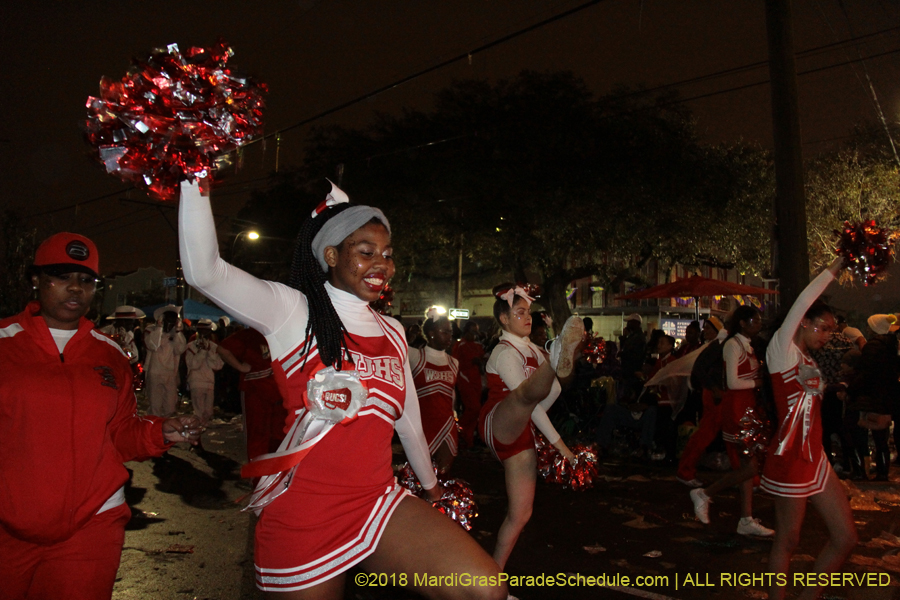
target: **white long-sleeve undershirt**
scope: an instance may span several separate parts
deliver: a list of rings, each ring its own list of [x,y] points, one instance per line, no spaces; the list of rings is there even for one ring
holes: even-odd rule
[[[734,390],[751,389],[755,388],[754,378],[741,378],[738,374],[738,369],[742,355],[752,355],[753,351],[749,339],[740,333],[738,333],[726,341],[723,348],[723,358],[725,366],[727,389]]]

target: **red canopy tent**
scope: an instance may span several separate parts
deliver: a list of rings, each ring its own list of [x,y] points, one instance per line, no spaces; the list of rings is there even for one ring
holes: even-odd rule
[[[732,282],[717,280],[695,275],[687,278],[659,285],[622,296],[616,299],[639,300],[657,298],[680,298],[691,297],[695,298],[696,316],[699,320],[699,298],[709,296],[742,295],[750,295],[755,296],[769,294],[779,294],[777,290],[739,284]]]

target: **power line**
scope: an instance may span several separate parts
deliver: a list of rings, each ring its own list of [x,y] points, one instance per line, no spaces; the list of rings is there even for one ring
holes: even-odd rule
[[[601,0],[592,0],[523,28],[411,74],[377,89],[332,107],[324,111],[254,140],[243,146],[245,148],[257,142],[268,139],[318,120],[435,71],[517,38],[605,1]],[[768,61],[760,61],[621,95],[620,98],[642,95],[755,69],[766,65]],[[897,26],[812,48],[796,53],[800,57],[806,57],[844,45],[899,30]],[[658,106],[666,106],[698,100],[768,84],[769,78],[755,82],[689,97],[676,99]],[[30,215],[25,218],[44,216],[65,211],[137,189],[133,186],[58,208]],[[893,50],[800,72],[798,76],[817,72],[896,53],[900,50]],[[247,181],[217,186],[218,190],[241,186],[251,193],[259,187],[248,187],[251,183],[270,180],[267,176]],[[228,195],[243,193],[239,190],[229,190]],[[432,145],[428,143],[419,146]]]
[[[443,68],[459,61],[466,60],[479,53],[510,41],[516,38],[577,13],[607,0],[591,0],[578,6],[501,37],[497,39],[423,69],[377,89],[340,104],[307,118],[249,142],[245,147],[266,139],[274,137],[312,122],[359,103],[425,75]]]
[[[672,88],[695,83],[752,70],[768,66],[768,60],[764,61],[759,61],[698,76],[649,88],[638,90],[619,97],[627,97],[652,93]],[[825,51],[835,49],[843,45],[894,31],[900,30],[900,26],[898,26],[824,45],[812,48],[796,53],[797,58],[806,58]]]
[[[658,106],[664,106],[673,105],[733,92],[767,84],[771,81],[768,79],[758,81],[751,83],[686,98],[681,98],[668,102],[659,104]],[[849,65],[858,62],[886,56],[893,54],[900,53],[900,49],[895,49],[868,56],[847,60],[842,62],[797,72],[798,76],[806,75]]]
[[[100,200],[125,193],[137,188],[131,185],[130,187],[118,190],[92,198],[88,200],[75,202],[66,206],[26,216],[27,219],[54,214],[74,208],[77,210],[78,207],[94,203]]]
[[[285,132],[295,129],[364,101],[379,94],[409,82],[422,76],[459,61],[470,58],[476,54],[512,40],[525,34],[589,8],[607,0],[591,0],[578,6],[548,18],[465,52],[409,75],[375,90],[326,110],[315,115],[256,139],[246,144],[241,148],[246,148],[256,143],[279,135]],[[91,203],[136,189],[133,185],[127,188],[52,210],[30,215],[25,218],[30,218],[48,215]]]

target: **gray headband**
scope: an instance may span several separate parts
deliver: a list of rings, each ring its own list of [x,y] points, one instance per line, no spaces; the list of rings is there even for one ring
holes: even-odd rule
[[[388,220],[380,209],[374,207],[358,205],[344,210],[328,220],[314,238],[311,245],[313,253],[325,273],[329,270],[324,258],[324,250],[330,246],[336,247],[355,231],[374,218],[378,219],[386,228],[390,234],[390,226]]]

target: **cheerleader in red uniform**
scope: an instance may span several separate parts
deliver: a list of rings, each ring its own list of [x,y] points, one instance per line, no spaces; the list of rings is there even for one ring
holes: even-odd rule
[[[421,350],[409,348],[409,362],[420,406],[424,435],[435,464],[441,473],[447,473],[457,453],[459,437],[453,406],[455,395],[455,386],[459,369],[459,362],[448,355],[446,351],[453,342],[451,322],[445,317],[427,319],[423,325],[423,332],[427,340],[427,346]]]
[[[735,485],[740,485],[741,497],[741,517],[736,532],[742,535],[773,536],[774,532],[752,517],[753,478],[758,474],[758,459],[754,456],[745,454],[740,434],[742,429],[741,420],[747,412],[756,410],[757,393],[762,383],[759,371],[760,365],[749,342],[760,332],[762,322],[760,314],[754,306],[747,305],[736,308],[729,323],[729,336],[723,346],[723,358],[726,383],[721,408],[723,441],[739,446],[740,466],[704,489],[694,489],[690,493],[698,519],[705,524],[709,524],[708,509],[712,497],[721,491]]]
[[[395,573],[397,584],[410,586],[428,597],[506,598],[506,585],[466,587],[430,587],[416,584],[411,574],[446,575],[469,572],[475,580],[499,576],[497,565],[462,528],[398,486],[391,469],[391,437],[396,430],[412,467],[431,500],[441,496],[421,427],[418,403],[408,365],[404,332],[397,321],[384,318],[369,307],[394,273],[389,223],[379,209],[352,205],[337,187],[302,225],[297,240],[289,286],[256,278],[220,260],[209,198],[202,196],[198,185],[183,185],[179,219],[181,256],[186,280],[229,312],[265,335],[272,357],[272,368],[288,413],[288,435],[279,452],[261,457],[245,466],[245,476],[264,476],[253,500],[262,513],[254,531],[257,587],[280,599],[343,598],[346,571],[357,563],[374,573]],[[266,488],[266,481],[279,483]]]
[[[520,286],[508,291],[495,302],[494,315],[502,329],[500,341],[493,350],[487,366],[489,396],[479,415],[479,434],[495,456],[503,463],[509,506],[499,532],[493,557],[503,569],[519,536],[532,513],[537,468],[532,421],[570,463],[574,457],[551,423],[546,412],[562,390],[556,377],[564,378],[572,373],[575,349],[583,337],[584,327],[580,317],[570,317],[552,348],[549,361],[545,360],[542,352],[529,339],[532,321],[530,306],[532,300]]]
[[[768,347],[766,356],[771,377],[779,427],[769,449],[761,480],[763,489],[775,496],[776,533],[768,564],[768,571],[788,574],[791,556],[798,543],[808,501],[822,517],[829,533],[829,540],[816,560],[813,570],[818,573],[830,573],[838,570],[857,543],[857,534],[846,492],[829,464],[822,443],[820,409],[824,380],[809,352],[820,349],[829,339],[836,326],[834,315],[828,306],[817,300],[841,268],[842,259],[838,258],[806,287],[790,309],[782,326],[775,333]],[[803,600],[817,598],[822,587],[805,587],[797,599]],[[779,600],[785,597],[786,586],[772,585],[769,600]]]

